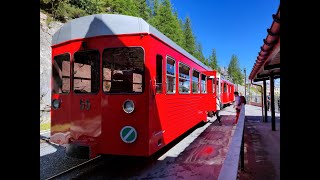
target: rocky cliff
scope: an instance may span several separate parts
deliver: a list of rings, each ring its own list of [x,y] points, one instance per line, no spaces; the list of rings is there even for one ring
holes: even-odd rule
[[[45,122],[50,121],[50,110],[51,102],[50,104],[51,94],[50,80],[51,78],[51,42],[53,34],[64,24],[62,23],[53,21],[48,24],[47,23],[47,15],[41,12],[40,13],[40,122]]]

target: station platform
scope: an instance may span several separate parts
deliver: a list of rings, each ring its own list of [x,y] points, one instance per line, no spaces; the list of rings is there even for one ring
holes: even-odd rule
[[[275,113],[276,121],[276,131],[272,131],[271,126],[271,115],[268,111],[268,122],[262,122],[261,107],[246,105],[246,117],[244,133],[245,158],[244,171],[239,172],[239,179],[246,179],[250,180],[257,179],[261,180],[268,179],[276,180],[280,179],[280,113]]]
[[[280,179],[280,114],[276,112],[276,131],[271,131],[271,117],[268,123],[262,122],[261,111],[261,107],[246,105],[245,110],[246,119],[244,125],[244,171],[237,170],[238,164],[235,170],[228,170],[228,168],[223,168],[227,156],[230,151],[240,151],[240,147],[238,150],[230,149],[237,127],[233,124],[235,116],[235,110],[232,105],[223,109],[220,114],[222,123],[221,125],[213,118],[208,118],[209,122],[203,125],[198,125],[186,133],[175,142],[169,145],[150,159],[146,161],[140,159],[125,157],[106,157],[103,164],[82,173],[74,178],[85,179],[154,179],[212,179],[219,179],[223,170],[227,173],[235,173],[236,179]],[[75,161],[73,158],[65,157],[61,147],[51,147],[50,144],[44,143],[46,147],[41,149],[48,149],[47,146],[57,149],[53,151],[40,153],[40,162],[42,162],[43,174],[50,172],[56,168],[48,165],[59,163],[62,159],[68,165],[71,160]]]

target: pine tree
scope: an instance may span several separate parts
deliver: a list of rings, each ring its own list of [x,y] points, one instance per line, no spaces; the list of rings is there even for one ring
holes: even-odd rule
[[[150,4],[153,4],[152,11],[152,15],[153,17],[156,16],[159,8],[159,1],[157,0],[153,0],[153,3]]]
[[[104,0],[104,8],[107,13],[115,14],[119,14],[133,16],[139,17],[140,13],[139,12],[138,6],[136,4],[134,0]]]
[[[230,62],[228,66],[228,73],[231,78],[232,78],[233,82],[237,84],[241,84],[242,85],[244,81],[243,78],[243,74],[242,76],[241,70],[239,66],[238,58],[237,56],[233,54],[231,58]]]
[[[183,48],[188,52],[191,54],[194,54],[195,52],[195,40],[192,30],[191,25],[191,21],[189,17],[187,17],[183,26],[184,40]]]
[[[89,15],[95,14],[99,14],[99,13],[103,12],[103,4],[104,4],[103,0],[70,0],[69,2],[70,4],[75,6],[81,9],[85,10],[85,12]]]
[[[173,14],[172,7],[170,1],[171,0],[164,0],[159,6],[157,12],[156,10],[156,15],[149,20],[149,23],[169,38],[173,41],[180,46],[183,46],[183,32],[179,24],[179,21],[177,16]]]
[[[208,62],[204,56],[202,50],[202,45],[198,42],[196,42],[196,46],[195,53],[192,55],[195,57],[200,61],[206,65],[208,65]]]
[[[146,0],[136,0],[134,1],[138,9],[139,15],[139,17],[143,18],[146,21],[148,21],[150,17],[151,11],[151,10],[148,5]]]
[[[217,70],[218,70],[218,63],[216,55],[216,50],[214,49],[212,49],[212,53],[209,57],[209,65],[212,69]]]

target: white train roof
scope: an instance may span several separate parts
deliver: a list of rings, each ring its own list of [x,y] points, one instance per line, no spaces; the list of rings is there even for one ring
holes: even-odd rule
[[[187,57],[193,60],[193,61],[207,70],[213,70],[204,64],[175,43],[170,39],[155,28],[149,24],[141,18],[131,16],[112,14],[96,14],[94,15],[86,16],[74,19],[65,24],[53,35],[52,42],[52,46],[70,40],[81,38],[85,38],[106,35],[132,34],[139,33],[145,33],[152,34],[160,39]]]

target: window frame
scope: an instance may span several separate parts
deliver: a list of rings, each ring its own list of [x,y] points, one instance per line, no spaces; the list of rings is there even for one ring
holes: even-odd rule
[[[69,73],[69,84],[70,84],[69,88],[69,92],[65,93],[64,92],[62,93],[53,93],[53,88],[52,83],[50,83],[51,87],[51,93],[53,94],[57,94],[62,95],[60,94],[66,95],[70,94],[72,87],[73,83],[72,85],[72,80],[71,75],[72,75],[71,71],[72,65],[72,61],[73,57],[70,52],[66,52],[64,53],[58,54],[53,57],[53,62],[52,60],[51,67],[52,68],[54,64],[53,63],[55,62],[54,58],[57,56],[65,55],[69,55],[69,64],[70,62],[69,68],[70,66]],[[53,78],[53,68],[51,71],[51,78]],[[63,84],[62,85],[63,87]]]
[[[101,67],[100,69],[101,61],[101,54],[99,50],[100,49],[86,49],[88,50],[83,50],[77,51],[73,53],[72,64],[73,65],[69,67],[71,68],[72,72],[70,70],[70,72],[72,75],[72,88],[71,86],[72,92],[76,95],[96,95],[100,92],[101,88],[100,89],[101,83],[100,85],[101,71]],[[97,92],[95,93],[78,93],[74,92],[74,68],[75,58],[74,54],[78,52],[83,52],[85,51],[97,51],[99,56],[99,69],[98,67],[99,73],[99,87]]]
[[[176,94],[177,90],[177,85],[176,70],[176,62],[177,62],[172,56],[166,55],[165,68],[165,72],[166,76],[165,77],[166,91],[165,90],[166,94]],[[168,73],[167,75],[167,70],[168,58],[169,58],[174,61],[174,71],[175,75],[170,75],[170,74],[168,75],[175,78],[174,92],[168,92],[167,79]]]
[[[208,94],[207,83],[207,75],[206,75],[202,73],[201,72],[201,77],[200,81],[201,87],[201,91],[200,89],[201,94]],[[202,75],[206,76],[205,77],[205,84],[204,82],[205,86],[204,84],[206,91],[207,92],[203,92],[202,89]]]
[[[223,82],[223,93],[227,93],[227,83],[225,82]]]
[[[216,92],[216,85],[215,87],[216,82],[215,84],[216,77],[214,76],[212,79],[212,94],[215,94]]]
[[[178,88],[179,89],[180,78],[187,80],[187,78],[183,78],[179,76],[180,70],[179,68],[180,64],[187,66],[189,69],[189,92],[180,92],[180,90],[177,91],[180,93],[178,94],[191,94],[191,89],[192,87],[190,82],[190,78],[191,76],[190,75],[191,67],[184,63],[180,61],[178,63],[179,67],[178,65],[178,74],[177,72],[178,79]]]
[[[200,94],[201,92],[200,85],[201,87],[200,78],[201,80],[201,75],[200,71],[199,71],[194,68],[192,68],[192,77],[195,77],[193,75],[194,70],[195,71],[199,73],[197,85],[198,85],[198,92],[193,92],[193,88],[192,90],[192,94]],[[191,89],[192,87],[192,82],[194,82],[196,81],[193,81],[193,78],[191,78]]]
[[[146,56],[145,49],[141,46],[114,46],[110,47],[107,47],[103,48],[101,55],[101,77],[100,81],[102,82],[101,87],[103,88],[101,89],[104,94],[107,95],[140,95],[144,93],[145,91],[146,84],[145,79],[146,73],[145,68],[146,70],[145,62]],[[103,52],[107,49],[125,48],[135,48],[133,47],[137,47],[142,49],[143,51],[143,66],[142,83],[142,92],[127,93],[121,92],[123,93],[112,93],[105,91],[104,91],[103,87],[103,66]],[[134,84],[133,82],[132,84]],[[112,79],[111,80],[112,82]]]
[[[158,66],[157,61],[157,57],[160,56],[161,56],[161,67],[162,65],[161,72],[161,92],[157,92],[157,84],[160,84],[156,81],[155,87],[156,85],[156,90],[155,88],[156,94],[162,94],[164,93],[163,88],[164,80],[163,73],[163,69],[164,59],[162,55],[157,53],[156,56],[156,77],[157,75],[157,67],[158,69],[157,64]],[[157,81],[157,76],[156,79]]]

